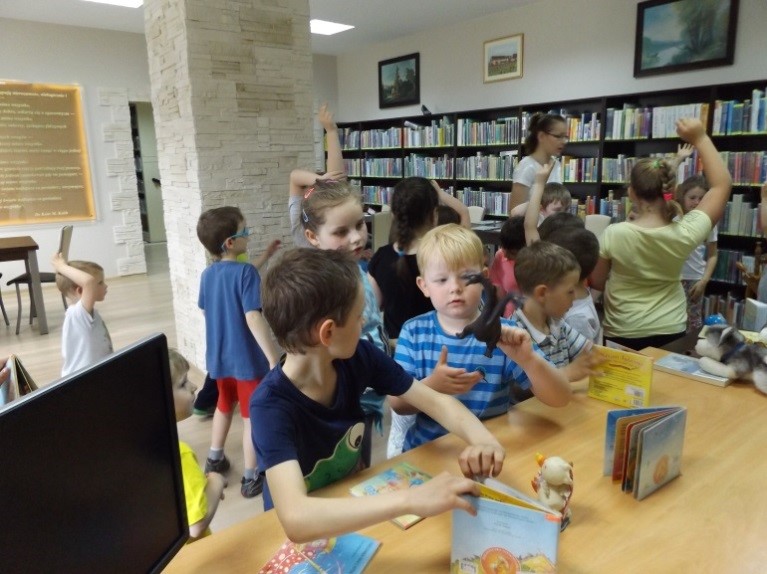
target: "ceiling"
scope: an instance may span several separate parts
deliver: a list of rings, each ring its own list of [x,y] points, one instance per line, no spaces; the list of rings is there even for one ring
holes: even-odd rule
[[[516,6],[532,3],[539,0],[309,0],[311,17],[353,25],[355,29],[332,36],[312,36],[313,53],[336,55],[354,50],[362,46],[416,33],[425,29],[442,27],[470,19],[506,10]],[[0,0],[0,18],[16,19],[138,33],[144,32],[143,8],[134,9],[112,6],[79,0]]]

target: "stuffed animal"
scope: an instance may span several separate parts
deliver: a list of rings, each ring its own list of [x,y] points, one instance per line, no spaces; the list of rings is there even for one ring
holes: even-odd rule
[[[562,517],[562,531],[569,524],[571,516],[569,505],[573,489],[573,475],[572,464],[557,456],[545,457],[538,452],[536,460],[541,469],[532,481],[532,486],[540,501],[550,508],[561,513]]]
[[[736,328],[726,325],[709,325],[704,339],[699,339],[694,350],[701,356],[700,367],[705,371],[715,375],[732,379],[752,381],[758,390],[767,395],[767,349],[760,345],[748,343],[745,337]],[[764,329],[760,335],[761,340],[767,339],[767,333]]]

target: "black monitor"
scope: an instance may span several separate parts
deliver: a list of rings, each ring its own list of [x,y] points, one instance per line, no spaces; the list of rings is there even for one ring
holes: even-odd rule
[[[152,572],[161,570],[189,538],[175,416],[169,370],[166,336],[153,335],[113,354],[94,365],[44,387],[0,408],[0,572],[74,572]]]

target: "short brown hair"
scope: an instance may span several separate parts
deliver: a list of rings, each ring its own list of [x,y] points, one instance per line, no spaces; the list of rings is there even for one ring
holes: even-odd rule
[[[262,312],[273,331],[279,344],[289,353],[303,353],[306,348],[317,344],[313,337],[312,330],[321,320],[331,319],[341,326],[345,325],[353,308],[361,286],[360,268],[350,254],[341,251],[302,248],[288,251],[274,264],[270,266],[262,284]]]
[[[225,207],[214,208],[206,211],[200,215],[197,225],[197,234],[198,238],[208,252],[215,257],[220,257],[223,252],[223,245],[227,239],[237,233],[239,225],[246,220],[239,208],[232,206],[223,206]]]
[[[465,266],[476,265],[484,267],[485,256],[481,240],[474,232],[462,226],[455,224],[446,224],[432,229],[423,236],[418,246],[417,255],[417,261],[420,272],[422,276],[429,262],[436,257],[442,257],[449,269],[455,271]]]
[[[336,207],[350,200],[355,200],[361,204],[362,200],[358,189],[346,180],[335,181],[331,180],[319,180],[307,190],[301,204],[302,211],[301,216],[304,229],[308,229],[316,234],[326,220],[326,211],[331,208]]]
[[[569,209],[572,199],[569,190],[561,183],[552,182],[545,184],[541,199],[541,207],[545,208],[552,203],[559,201],[566,209]]]
[[[75,260],[67,262],[68,265],[74,268],[94,276],[98,273],[103,274],[103,269],[98,263],[87,261]],[[73,292],[78,286],[75,282],[60,273],[56,273],[56,286],[62,294],[66,295]]]
[[[567,273],[574,271],[580,272],[580,267],[574,255],[566,249],[547,241],[538,241],[518,251],[514,272],[517,282],[523,294],[531,295],[537,286],[542,285],[552,287],[558,284]]]
[[[554,230],[546,237],[546,241],[564,248],[573,254],[579,265],[580,269],[580,279],[582,280],[589,276],[596,266],[599,256],[599,243],[595,234],[589,230],[582,227],[564,226]]]

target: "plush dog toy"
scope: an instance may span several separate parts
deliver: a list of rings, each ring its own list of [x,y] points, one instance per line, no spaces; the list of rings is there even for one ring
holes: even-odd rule
[[[700,367],[705,371],[715,375],[732,379],[752,381],[758,390],[767,395],[767,348],[760,345],[748,343],[745,337],[736,328],[726,325],[710,325],[707,330],[705,338],[699,340],[695,348],[696,352],[701,356]],[[760,339],[767,339],[767,330],[763,330],[760,334]]]

